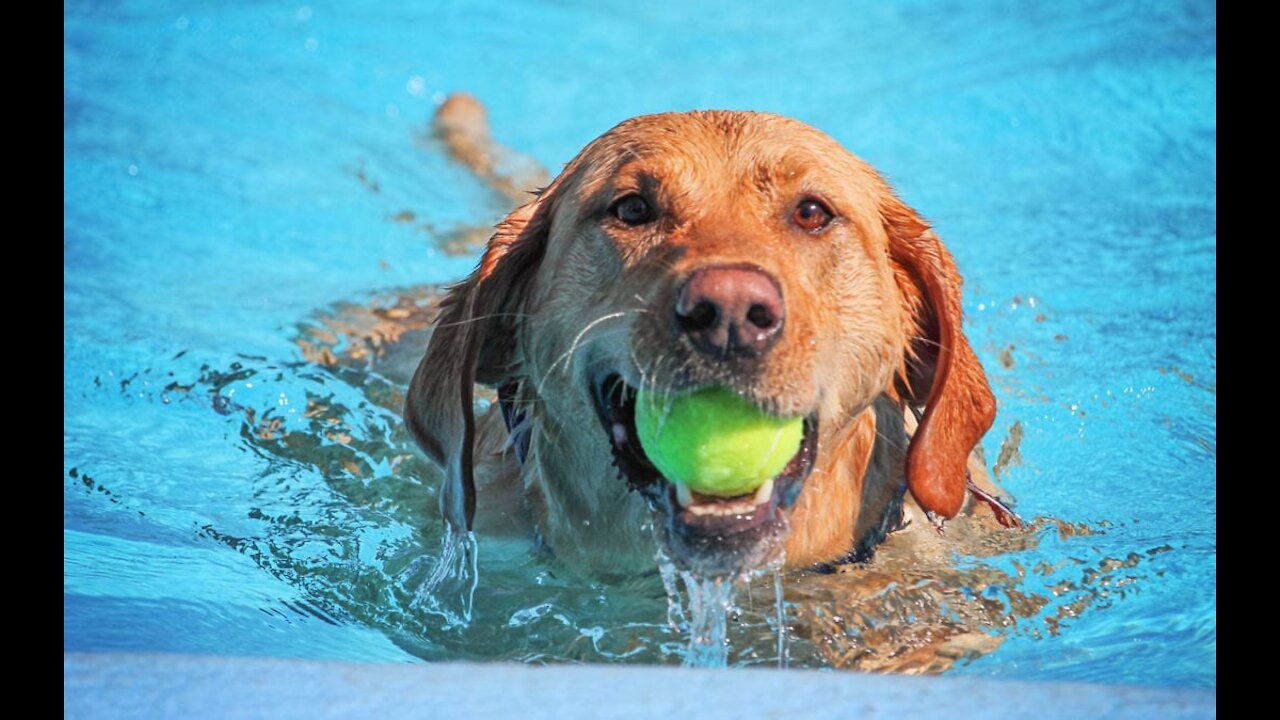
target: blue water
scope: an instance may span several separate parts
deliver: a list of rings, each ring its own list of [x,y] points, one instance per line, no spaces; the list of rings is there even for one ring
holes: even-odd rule
[[[334,302],[375,303],[384,291],[458,279],[476,260],[439,250],[448,231],[497,220],[504,204],[424,137],[430,112],[447,91],[466,90],[484,100],[500,141],[557,170],[586,142],[626,117],[652,111],[717,107],[767,110],[794,116],[823,129],[886,173],[906,200],[932,220],[965,274],[969,334],[989,371],[1001,411],[983,446],[990,464],[1015,422],[1023,432],[1021,459],[1000,474],[1024,515],[1069,521],[1088,534],[1041,532],[1031,547],[981,562],[1013,575],[1025,569],[1024,591],[1045,599],[1045,608],[1001,629],[1002,646],[952,671],[977,675],[1216,687],[1216,10],[1213,2],[950,3],[810,3],[785,11],[741,3],[489,2],[413,4],[68,3],[64,23],[64,647],[386,660],[678,661],[681,635],[668,627],[661,583],[607,586],[576,579],[516,539],[482,539],[476,616],[466,629],[439,622],[411,599],[422,561],[437,551],[433,474],[411,461],[391,403],[376,400],[398,381],[309,364],[296,341]],[[745,608],[738,663],[768,660],[768,623]],[[312,445],[255,435],[264,419]]]

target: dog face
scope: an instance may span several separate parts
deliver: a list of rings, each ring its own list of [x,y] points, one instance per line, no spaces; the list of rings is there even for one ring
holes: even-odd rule
[[[475,273],[451,291],[410,391],[405,420],[424,449],[447,469],[441,505],[449,522],[465,528],[474,514],[472,383],[500,386],[521,422],[516,432],[529,444],[524,476],[545,535],[556,551],[608,569],[652,560],[652,540],[642,528],[650,518],[667,552],[679,565],[707,575],[730,575],[768,562],[788,541],[789,527],[842,555],[857,542],[852,530],[869,483],[891,494],[903,479],[868,463],[870,439],[855,451],[854,435],[875,437],[873,403],[885,401],[927,407],[905,463],[909,488],[926,509],[951,517],[964,499],[964,459],[993,419],[994,403],[981,368],[960,329],[960,282],[949,254],[921,219],[895,197],[878,173],[821,132],[794,120],[766,114],[715,111],[647,116],[626,121],[588,145],[538,197],[501,222]],[[635,392],[641,386],[657,394],[724,386],[772,415],[804,417],[804,440],[785,470],[752,496],[726,499],[700,496],[661,476],[635,439]],[[851,484],[836,519],[817,497],[800,499],[811,473],[817,487]]]

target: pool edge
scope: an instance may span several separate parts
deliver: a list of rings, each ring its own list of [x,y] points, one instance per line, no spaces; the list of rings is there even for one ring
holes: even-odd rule
[[[426,716],[556,718],[583,716],[629,718],[696,716],[697,720],[754,717],[923,717],[927,716],[1001,718],[1216,718],[1216,690],[942,677],[924,677],[759,668],[708,670],[655,666],[585,665],[532,666],[504,663],[383,664],[253,657],[64,652],[64,717],[281,717]]]

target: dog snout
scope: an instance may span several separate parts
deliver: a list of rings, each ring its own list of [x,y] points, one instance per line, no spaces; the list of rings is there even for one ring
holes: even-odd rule
[[[777,281],[768,273],[758,267],[717,265],[701,268],[692,273],[678,292],[675,307],[676,326],[701,353],[717,358],[760,355],[776,342],[781,333],[785,317],[785,306]]]

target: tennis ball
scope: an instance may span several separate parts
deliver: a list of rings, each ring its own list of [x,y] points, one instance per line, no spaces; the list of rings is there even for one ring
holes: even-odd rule
[[[637,392],[635,419],[639,442],[652,463],[669,480],[681,482],[700,494],[722,497],[730,497],[750,493],[781,472],[798,450],[803,436],[802,417],[780,418],[766,414],[728,389],[718,387],[677,395],[653,394],[642,388]]]

